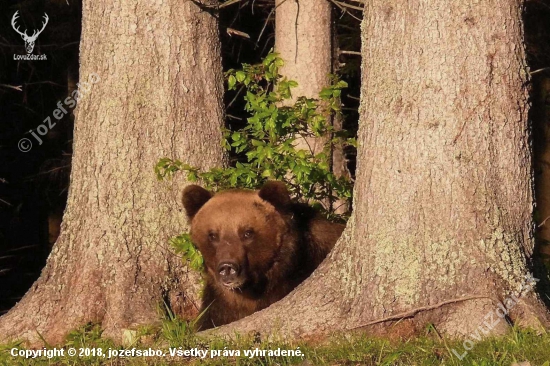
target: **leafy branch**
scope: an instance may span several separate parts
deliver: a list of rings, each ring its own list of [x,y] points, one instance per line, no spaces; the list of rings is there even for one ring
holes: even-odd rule
[[[232,167],[224,168],[215,168],[205,171],[178,160],[167,158],[160,159],[154,169],[159,180],[165,179],[180,171],[185,172],[189,182],[200,182],[207,188],[213,191],[235,188],[258,189],[268,180],[279,180],[285,182],[293,195],[325,211],[328,216],[336,216],[332,209],[332,203],[338,200],[351,200],[352,184],[346,177],[338,177],[332,172],[331,165],[332,151],[335,144],[351,145],[355,146],[356,142],[346,131],[335,131],[330,122],[332,116],[340,113],[340,95],[347,84],[335,76],[331,76],[331,84],[320,91],[318,99],[300,97],[293,103],[288,103],[292,98],[292,91],[298,84],[294,81],[282,77],[278,71],[284,61],[275,53],[269,53],[262,63],[254,65],[244,64],[241,70],[230,69],[225,73],[229,90],[241,90],[246,91],[243,96],[245,103],[244,108],[248,115],[246,126],[236,132],[225,129],[222,145],[225,149],[234,153],[238,158]],[[171,243],[191,264],[202,268],[202,263],[196,257],[199,253],[193,248],[188,235],[185,234],[172,239]],[[326,141],[321,152],[315,153],[310,149],[304,150],[296,147],[297,139],[315,137]]]

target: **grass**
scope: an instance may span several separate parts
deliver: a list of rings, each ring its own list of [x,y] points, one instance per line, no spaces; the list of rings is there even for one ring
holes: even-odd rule
[[[10,350],[15,347],[25,349],[17,343],[0,346],[0,366],[25,365],[98,365],[121,366],[202,365],[364,365],[472,365],[480,366],[499,365],[509,366],[515,362],[529,361],[532,366],[539,365],[550,366],[550,334],[538,334],[529,330],[512,329],[508,335],[475,343],[461,361],[452,350],[461,356],[465,351],[462,342],[440,339],[428,328],[423,336],[406,341],[392,341],[360,335],[335,336],[320,343],[313,344],[305,342],[292,343],[263,341],[253,337],[235,337],[230,341],[219,339],[204,339],[193,333],[191,325],[170,315],[161,326],[142,328],[126,337],[128,344],[124,347],[115,345],[112,341],[101,338],[101,329],[97,326],[89,325],[68,335],[64,348],[66,353],[69,348],[80,349],[101,349],[104,354],[112,350],[153,350],[160,349],[168,355],[170,351],[195,349],[208,351],[206,358],[186,356],[174,357],[114,357],[110,358],[94,355],[75,357],[70,356],[34,359],[25,359],[21,357],[11,357]],[[278,349],[300,351],[304,357],[262,355],[251,358],[244,355],[244,350],[276,350]],[[220,350],[220,357],[210,358],[210,350]],[[228,356],[228,352],[238,350],[241,356]]]

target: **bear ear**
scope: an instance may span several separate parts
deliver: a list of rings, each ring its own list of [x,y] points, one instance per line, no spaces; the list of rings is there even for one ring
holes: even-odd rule
[[[286,207],[291,203],[290,194],[284,182],[276,181],[267,181],[262,187],[258,193],[259,197],[268,202],[278,209],[282,209]]]
[[[191,220],[205,203],[212,197],[212,193],[201,187],[197,185],[189,185],[184,189],[182,199],[183,205],[186,211],[187,216]]]

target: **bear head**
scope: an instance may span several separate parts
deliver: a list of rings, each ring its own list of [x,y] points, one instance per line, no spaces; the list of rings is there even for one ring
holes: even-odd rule
[[[274,280],[273,276],[282,276],[284,269],[293,267],[288,263],[295,257],[293,243],[297,242],[296,233],[290,228],[292,216],[290,212],[291,202],[290,195],[284,183],[270,180],[259,191],[245,190],[230,190],[214,194],[199,186],[193,185],[186,187],[183,193],[183,204],[190,222],[192,241],[203,256],[206,272],[219,288],[232,291],[238,289],[242,293],[253,293],[259,289],[265,289],[266,283]]]

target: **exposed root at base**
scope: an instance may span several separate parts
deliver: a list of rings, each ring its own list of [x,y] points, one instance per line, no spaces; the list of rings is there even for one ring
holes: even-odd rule
[[[488,299],[493,300],[489,297],[485,296],[470,296],[468,297],[458,298],[445,301],[439,303],[431,306],[427,306],[416,308],[412,310],[383,318],[368,322],[348,329],[350,330],[354,330],[389,321],[400,320],[413,317],[419,313],[425,311],[433,310],[444,306],[450,304],[471,300],[478,299]]]

